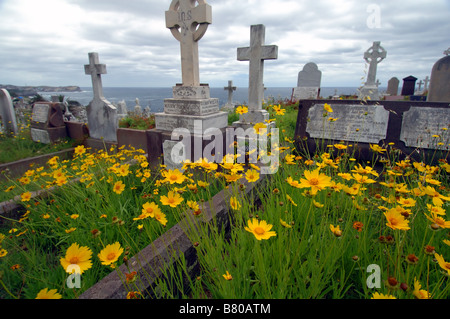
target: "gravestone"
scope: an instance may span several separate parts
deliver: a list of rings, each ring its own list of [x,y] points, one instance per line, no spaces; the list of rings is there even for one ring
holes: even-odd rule
[[[233,83],[230,79],[228,82],[228,86],[223,88],[225,89],[224,90],[228,91],[228,98],[227,102],[222,108],[222,110],[234,110],[235,106],[235,105],[233,102],[233,92],[237,89],[236,86],[233,86]]]
[[[450,108],[448,103],[404,101],[367,101],[363,104],[356,100],[335,100],[327,102],[333,110],[331,114],[324,110],[325,101],[321,100],[304,100],[299,102],[299,110],[295,134],[295,138],[298,149],[308,149],[309,154],[313,154],[317,151],[330,151],[328,145],[342,143],[353,146],[348,148],[348,152],[358,159],[363,160],[373,160],[373,152],[369,146],[375,144],[386,149],[390,147],[400,150],[399,154],[404,158],[408,156],[419,161],[424,160],[428,163],[434,163],[441,159],[450,159],[450,133]],[[333,120],[328,120],[331,115]]]
[[[0,89],[0,112],[1,120],[4,129],[5,135],[15,135],[19,132],[14,108],[9,92],[5,89]]]
[[[238,126],[246,128],[269,119],[269,115],[267,111],[262,109],[262,101],[264,98],[264,84],[263,80],[264,68],[264,60],[278,59],[278,47],[274,45],[265,45],[265,26],[261,24],[259,25],[252,25],[250,32],[250,47],[242,47],[237,49],[237,61],[249,61],[249,79],[248,112],[244,114],[240,115],[240,120],[233,123],[233,126]]]
[[[169,10],[165,12],[166,26],[180,43],[182,83],[173,87],[173,98],[164,99],[164,112],[155,114],[155,129],[165,133],[170,133],[177,129],[186,129],[192,134],[202,136],[207,128],[224,129],[228,124],[228,113],[219,111],[219,99],[210,97],[210,85],[200,83],[199,70],[198,41],[203,37],[212,21],[212,13],[211,6],[204,0],[193,1],[189,0],[173,0],[170,5]],[[164,157],[168,156],[174,147],[174,143],[164,143]],[[186,159],[195,160],[192,156],[192,149],[186,148]]]
[[[118,123],[117,108],[110,103],[103,95],[103,91],[101,75],[106,73],[106,65],[99,63],[98,53],[94,52],[88,53],[89,59],[89,64],[85,66],[85,74],[90,75],[92,79],[93,93],[94,97],[87,107],[87,114],[89,133],[91,139],[98,140],[102,140],[108,142],[117,142],[117,133]]]
[[[57,102],[36,102],[33,107],[31,119],[31,136],[33,141],[48,144],[53,143],[63,138],[67,137],[67,131],[62,112],[61,103]]]
[[[450,102],[450,55],[447,55],[436,62],[433,67],[431,75],[429,91],[427,101],[432,102]]]
[[[376,79],[377,67],[380,62],[386,58],[387,54],[386,50],[380,45],[380,41],[374,41],[372,46],[364,53],[364,57],[365,61],[369,64],[369,68],[368,72],[367,79],[363,87],[359,89],[360,99],[370,98],[372,100],[378,100],[379,98],[378,88],[376,84]]]
[[[414,95],[415,90],[415,86],[417,79],[416,77],[410,75],[410,76],[403,78],[403,84],[402,88],[401,95],[406,96]]]
[[[398,95],[399,79],[396,77],[392,77],[388,82],[387,90],[386,93],[391,96],[396,96]]]
[[[117,109],[118,116],[117,114],[119,120],[125,118],[128,114],[128,110],[127,105],[125,101],[126,100],[120,100],[115,106]]]
[[[421,80],[417,83],[418,85],[418,87],[416,92],[414,93],[416,94],[420,94],[424,91],[422,91],[422,85],[425,83]]]
[[[297,86],[294,90],[293,94],[293,98],[297,100],[302,99],[314,99],[319,97],[322,73],[318,68],[317,64],[313,62],[309,62],[303,67],[302,71],[299,72],[298,77]]]

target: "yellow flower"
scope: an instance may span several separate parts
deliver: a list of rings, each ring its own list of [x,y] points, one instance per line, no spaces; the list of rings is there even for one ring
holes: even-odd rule
[[[314,200],[313,199],[313,203],[315,207],[320,208],[324,207],[324,204],[322,204]]]
[[[48,288],[44,288],[38,293],[36,298],[34,299],[61,299],[62,297],[59,293],[58,294],[56,289],[54,289],[48,290]]]
[[[397,200],[400,205],[407,207],[414,207],[416,203],[416,201],[414,199],[408,198],[401,198]]]
[[[24,202],[30,201],[31,197],[32,196],[30,192],[26,192],[21,195],[21,200]]]
[[[110,244],[108,245],[97,255],[103,265],[110,265],[115,263],[123,252],[123,247],[122,249],[119,242],[115,242],[114,244]]]
[[[259,172],[253,169],[251,169],[247,171],[245,175],[247,181],[250,182],[256,182],[259,178]]]
[[[380,153],[380,154],[386,151],[386,149],[384,149],[378,145],[376,144],[370,144],[370,148],[375,152]]]
[[[163,177],[165,177],[165,180],[169,182],[171,184],[178,183],[176,184],[181,184],[185,181],[186,177],[186,176],[177,169],[173,170],[169,170],[164,172],[162,172]]]
[[[343,144],[334,144],[334,147],[337,149],[342,150],[347,149],[347,146]]]
[[[267,125],[266,125],[263,123],[258,123],[253,126],[253,127],[256,134],[261,135],[266,133],[267,131]]]
[[[85,153],[86,151],[85,147],[83,146],[85,145],[81,145],[74,148],[76,149],[74,151],[75,155],[81,155]]]
[[[303,188],[311,188],[311,194],[314,195],[319,191],[324,189],[327,187],[331,186],[331,178],[324,174],[319,173],[320,168],[313,171],[305,171],[304,173],[305,179],[300,179],[300,187]]]
[[[205,188],[209,186],[209,184],[210,183],[206,182],[199,180],[197,183],[199,187],[201,187]]]
[[[295,165],[295,163],[294,158],[295,160],[295,155],[291,155],[293,154],[289,155],[289,154],[285,156],[285,161],[287,165]]]
[[[115,193],[120,195],[124,190],[125,188],[125,183],[124,185],[122,181],[121,181],[119,181],[115,183],[113,187],[113,190]]]
[[[70,233],[74,232],[76,229],[77,228],[71,227],[73,228],[66,229],[65,232],[69,234]]]
[[[0,258],[6,256],[8,253],[8,251],[4,249],[3,250],[0,246]]]
[[[330,229],[333,234],[337,237],[343,236],[342,235],[342,230],[341,232],[340,227],[339,225],[335,227],[334,225],[330,224]]]
[[[77,243],[74,243],[67,249],[65,257],[60,258],[60,262],[62,266],[66,272],[71,273],[74,271],[83,274],[83,272],[91,268],[92,266],[91,258],[92,252],[89,247],[85,246],[80,247]],[[69,268],[70,265],[77,265],[78,267],[73,268]]]
[[[446,262],[443,257],[443,256],[436,253],[434,255],[436,259],[437,260],[440,267],[447,272],[448,275],[450,275],[450,262]]]
[[[394,209],[390,209],[386,212],[384,214],[388,222],[385,224],[392,229],[407,230],[411,228],[407,225],[409,225],[409,221],[405,219],[405,218],[397,209],[393,208]]]
[[[413,295],[418,299],[429,299],[431,298],[431,294],[428,293],[428,291],[424,290],[421,289],[421,285],[419,281],[415,278],[414,279],[414,286]]]
[[[286,199],[287,197],[288,201],[290,201],[292,205],[297,206],[297,205],[291,197],[287,194],[286,195]]]
[[[221,275],[225,278],[225,280],[229,281],[233,279],[233,278],[229,272],[227,271],[226,270],[226,274]]]
[[[233,210],[239,210],[241,208],[241,204],[238,201],[236,197],[231,197],[230,200],[230,205]]]
[[[159,210],[157,211],[155,211],[154,218],[164,226],[166,225],[168,221],[165,214],[163,213]]]
[[[330,113],[334,112],[333,111],[333,110],[329,104],[325,103],[324,106],[324,110]]]
[[[287,228],[291,228],[293,227],[286,222],[281,219],[280,218],[280,222],[283,227]]]
[[[432,228],[437,229],[440,227],[446,229],[446,228],[450,228],[450,221],[446,221],[445,219],[437,215],[437,213],[431,213],[431,216],[426,214],[425,213],[426,218],[432,222],[433,222]]]
[[[427,188],[423,188],[423,192],[427,195],[432,198],[432,201],[435,206],[437,206],[441,207],[443,204],[443,200],[450,201],[450,197],[443,196],[432,187],[430,186],[425,187]]]
[[[175,207],[176,207],[184,200],[179,194],[172,191],[169,191],[168,195],[166,196],[164,196],[164,195],[160,197],[160,200],[163,205],[167,205],[174,208]]]
[[[361,184],[364,184],[375,183],[376,181],[372,179],[368,178],[369,177],[365,175],[361,175],[357,173],[353,174],[352,175],[353,179],[357,182]]]
[[[373,293],[371,300],[372,299],[397,299],[397,298],[391,295],[385,294],[387,295],[380,293],[377,292]]]
[[[197,202],[193,201],[189,201],[191,200],[187,201],[187,206],[191,209],[195,211],[199,210],[199,206]]]
[[[160,210],[158,206],[153,202],[152,203],[146,202],[147,203],[143,204],[142,214],[138,217],[137,218],[133,218],[133,220],[140,220],[144,219],[148,217],[154,218],[156,212],[160,212]]]
[[[268,239],[273,236],[276,236],[276,232],[270,230],[273,226],[264,221],[259,222],[256,218],[253,218],[251,222],[249,219],[247,223],[249,227],[245,227],[244,229],[249,232],[253,233],[253,234],[257,240],[266,239]]]
[[[244,106],[238,106],[236,109],[236,113],[241,114],[241,115],[246,113],[248,112],[248,108]]]

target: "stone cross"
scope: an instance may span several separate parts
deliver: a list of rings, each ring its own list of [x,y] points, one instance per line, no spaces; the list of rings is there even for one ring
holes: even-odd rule
[[[14,108],[9,92],[5,89],[0,89],[0,115],[2,119],[3,125],[7,135],[16,135],[18,132],[18,127]]]
[[[84,66],[86,75],[91,75],[92,81],[94,98],[87,107],[87,113],[89,132],[90,137],[94,139],[103,139],[109,142],[117,142],[117,135],[116,131],[118,126],[117,108],[104,98],[101,77],[102,74],[106,74],[106,66],[99,63],[98,53],[93,52],[88,54],[89,56],[89,64]]]
[[[106,74],[106,64],[100,64],[99,61],[98,53],[94,52],[88,53],[89,59],[89,64],[84,66],[86,75],[91,75],[92,80],[93,90],[94,99],[100,99],[104,98],[103,91],[102,81],[101,76],[102,74]]]
[[[235,91],[237,89],[236,86],[233,86],[233,83],[230,79],[228,82],[228,86],[223,88],[228,91],[228,100],[227,105],[232,105],[232,101],[233,91]]]
[[[199,69],[198,42],[204,35],[208,27],[212,22],[212,10],[210,5],[204,0],[172,0],[169,10],[165,12],[166,23],[166,27],[169,28],[175,38],[180,42],[181,56],[182,82],[183,86],[200,86]],[[194,5],[198,2],[197,6]]]
[[[237,60],[242,61],[250,61],[249,72],[249,97],[248,106],[249,110],[255,111],[262,108],[262,102],[264,95],[263,75],[264,67],[264,60],[274,59],[278,59],[278,47],[275,45],[265,46],[265,25],[252,25],[251,28],[250,47],[238,48],[237,51]]]
[[[450,55],[450,48],[449,48],[442,53],[447,56]]]
[[[364,58],[369,65],[369,69],[367,78],[367,82],[365,84],[366,86],[375,85],[376,74],[377,70],[377,66],[382,60],[386,58],[387,53],[385,49],[384,48],[380,46],[380,41],[374,41],[372,47],[367,50],[364,54]]]
[[[381,83],[379,80],[378,78],[375,84],[378,88]]]
[[[418,90],[420,93],[422,85],[424,83],[421,79],[418,83]]]
[[[427,91],[428,90],[428,86],[429,80],[430,82],[429,76],[425,76],[427,77],[424,79],[424,91]]]

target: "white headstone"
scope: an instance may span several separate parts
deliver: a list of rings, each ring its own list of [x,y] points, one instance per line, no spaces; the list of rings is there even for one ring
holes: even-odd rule
[[[388,82],[387,90],[386,93],[391,96],[396,96],[398,95],[399,79],[396,77],[392,77]]]
[[[16,119],[14,107],[9,93],[6,89],[0,89],[0,116],[1,116],[4,129],[7,135],[16,135],[18,132],[17,120]]]
[[[101,77],[102,74],[106,74],[106,65],[99,63],[98,53],[92,52],[94,53],[89,53],[89,64],[85,66],[85,72],[87,75],[91,75],[92,81],[94,98],[87,107],[87,113],[89,133],[90,137],[94,139],[102,139],[109,142],[117,142],[117,137],[118,119],[116,107],[104,98]]]
[[[263,82],[264,66],[264,60],[278,59],[278,47],[274,45],[265,45],[265,26],[261,24],[262,25],[251,25],[250,42],[250,47],[237,48],[237,59],[240,61],[249,61],[249,86],[248,109],[248,113],[241,115],[240,122],[251,123],[258,123],[268,119],[268,112],[262,109],[262,101],[264,97],[264,86]]]

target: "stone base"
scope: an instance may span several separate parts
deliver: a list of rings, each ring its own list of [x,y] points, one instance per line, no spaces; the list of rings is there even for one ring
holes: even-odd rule
[[[219,98],[197,99],[188,99],[170,98],[164,100],[164,113],[169,114],[190,115],[197,116],[201,116],[216,113],[219,111]]]
[[[178,99],[209,99],[210,97],[210,89],[208,84],[200,84],[200,86],[184,86],[181,84],[177,84],[173,89],[173,98]]]
[[[364,86],[358,90],[359,92],[359,99],[363,99],[378,100],[380,99],[380,96],[378,91],[378,87],[374,86]]]
[[[208,115],[199,116],[161,113],[156,113],[155,116],[156,129],[166,131],[172,131],[178,128],[188,129],[191,133],[198,134],[203,134],[204,130],[211,128],[216,128],[220,129],[226,127],[228,124],[228,114],[224,112],[218,112]]]
[[[59,127],[42,129],[40,128],[31,128],[31,135],[32,139],[34,142],[38,142],[46,144],[50,144],[55,142],[66,137],[67,137],[67,133],[66,126],[61,126]]]
[[[265,110],[261,110],[253,111],[249,110],[249,112],[241,115],[240,120],[233,123],[234,128],[235,127],[239,127],[248,128],[248,127],[253,126],[258,123],[261,123],[268,124],[264,121],[269,120],[269,113]]]

